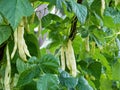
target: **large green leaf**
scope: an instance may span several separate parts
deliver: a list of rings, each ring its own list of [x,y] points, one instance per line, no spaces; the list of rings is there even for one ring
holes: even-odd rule
[[[4,18],[8,18],[7,19],[13,28],[14,30],[18,25],[23,16],[29,16],[33,13],[33,9],[29,1],[27,0],[0,0],[0,12],[6,17]]]
[[[81,22],[83,24],[84,24],[87,16],[87,8],[84,6],[75,2],[75,0],[70,0],[71,6],[72,6],[72,10],[75,14],[77,17],[80,23]]]
[[[113,66],[112,71],[112,76],[113,80],[117,80],[120,81],[120,62],[116,62]]]
[[[23,71],[20,75],[17,83],[17,87],[20,87],[30,83],[33,79],[34,78],[39,75],[40,71],[38,66],[37,65],[33,67],[31,67]]]
[[[37,90],[58,90],[58,88],[59,80],[57,76],[53,74],[45,74],[41,76],[37,82]]]
[[[78,83],[78,79],[71,76],[66,72],[64,71],[63,70],[60,74],[59,78],[60,82],[62,85],[67,87],[68,88],[75,88],[75,87]]]
[[[0,45],[4,42],[10,37],[11,33],[12,30],[11,30],[10,26],[9,26],[5,25],[7,26],[0,26]]]
[[[40,65],[43,70],[43,71],[48,72],[54,73],[55,70],[55,73],[58,69],[59,65],[59,60],[54,56],[50,54],[46,54],[48,55],[44,55],[40,60]]]
[[[93,89],[89,84],[87,80],[82,76],[79,78],[78,85],[77,87],[79,88],[76,90],[93,90]]]

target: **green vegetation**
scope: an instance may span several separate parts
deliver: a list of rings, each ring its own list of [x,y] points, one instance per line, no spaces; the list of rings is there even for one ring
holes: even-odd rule
[[[0,90],[120,90],[120,0],[58,0],[0,0]],[[50,42],[45,45],[46,41]],[[37,32],[34,31],[37,27]],[[51,10],[56,9],[53,11]]]

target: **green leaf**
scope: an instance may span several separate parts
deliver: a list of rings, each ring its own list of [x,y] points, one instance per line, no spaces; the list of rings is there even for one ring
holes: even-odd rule
[[[82,39],[79,35],[76,35],[75,39],[73,41],[73,46],[75,54],[79,54],[80,52],[80,47],[81,49],[80,44],[82,44]],[[78,41],[79,41],[79,42],[78,43]],[[84,45],[82,45],[82,46],[83,46]]]
[[[106,8],[105,12],[105,16],[106,16],[108,17],[104,17],[104,20],[105,24],[111,28],[116,29],[120,28],[120,11],[117,10],[117,9],[110,7],[108,8]],[[108,20],[109,20],[109,21],[108,22]]]
[[[82,38],[86,38],[87,37],[89,33],[88,30],[84,28],[80,28],[79,31],[80,33]]]
[[[57,58],[50,54],[46,54],[48,55],[44,55],[40,60],[40,65],[43,70],[43,71],[48,72],[54,73],[55,70],[55,72],[58,71],[59,64],[59,60]]]
[[[34,55],[33,57],[31,57],[28,61],[29,64],[35,64],[39,61],[38,60]]]
[[[106,71],[107,74],[110,79],[111,77],[112,71],[110,66],[109,63],[104,55],[103,56],[97,48],[93,57],[95,59],[99,59],[102,65],[105,66],[107,70]]]
[[[56,0],[56,6],[58,9],[62,9],[62,3],[66,1],[63,0]]]
[[[11,30],[10,26],[5,25],[7,26],[1,26],[0,24],[0,45],[4,42],[10,37],[11,33],[12,30]]]
[[[60,74],[60,75],[59,79],[61,84],[64,86],[66,86],[68,88],[75,88],[76,84],[77,86],[78,80],[78,79],[71,76],[66,72],[64,71],[63,70]]]
[[[42,18],[42,26],[45,27],[49,26],[53,21],[58,21],[59,22],[63,20],[58,16],[54,14],[48,14]]]
[[[22,73],[26,68],[27,70],[27,64],[22,60],[18,58],[16,61],[16,66],[19,73]]]
[[[89,84],[87,80],[82,76],[81,76],[78,81],[77,89],[78,88],[77,90],[93,90],[93,89]]]
[[[113,80],[117,80],[120,81],[120,62],[116,62],[113,66],[112,71],[112,76]]]
[[[20,87],[30,83],[33,79],[34,78],[39,75],[40,71],[38,66],[37,65],[33,67],[31,67],[22,72],[19,77],[17,84],[17,87]]]
[[[18,25],[23,16],[29,16],[33,13],[33,9],[29,1],[27,0],[0,0],[0,11],[5,17],[9,22],[13,28],[14,30]]]
[[[95,63],[91,63],[88,67],[88,68],[91,72],[93,76],[94,74],[95,78],[100,79],[101,71],[102,67],[101,63],[97,62],[93,62]]]
[[[75,14],[77,17],[80,23],[81,22],[83,24],[84,24],[87,16],[87,8],[84,6],[75,2],[74,0],[70,0],[71,6],[72,6],[72,10]]]
[[[101,12],[102,4],[101,0],[94,0],[92,4],[91,5],[91,10],[100,16],[102,15]]]
[[[56,0],[40,0],[38,1],[47,2],[51,4],[54,5],[56,4]]]
[[[58,88],[59,80],[57,76],[52,74],[45,74],[41,76],[37,82],[37,90],[58,90]]]
[[[113,90],[112,85],[112,81],[107,78],[105,74],[101,74],[100,85],[100,90]]]
[[[14,89],[17,90],[37,90],[36,83],[37,82],[33,81],[32,82],[22,87],[22,89]]]
[[[3,22],[3,18],[1,14],[0,15],[0,24]]]
[[[28,47],[29,53],[30,51],[31,56],[34,56],[39,57],[40,56],[39,47],[39,43],[35,35],[33,34],[25,34],[25,40]]]
[[[115,28],[115,24],[113,18],[109,16],[104,16],[103,21],[105,26],[107,26],[109,28],[113,28],[114,29]]]

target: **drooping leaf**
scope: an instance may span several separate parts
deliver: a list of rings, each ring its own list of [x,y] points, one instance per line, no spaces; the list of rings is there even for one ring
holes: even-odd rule
[[[77,86],[78,90],[93,90],[93,89],[89,84],[87,80],[82,76],[81,76],[78,81],[78,85]]]
[[[49,72],[53,73],[57,71],[59,66],[59,60],[54,56],[50,54],[46,54],[48,55],[44,55],[40,60],[40,65],[43,70],[43,71],[48,72]]]
[[[13,28],[14,30],[18,25],[23,16],[29,16],[33,13],[33,9],[29,1],[27,0],[0,0],[0,11],[5,17],[9,22]]]
[[[33,67],[31,67],[23,71],[20,75],[17,83],[17,87],[20,87],[30,83],[33,79],[34,78],[39,75],[40,71],[38,66],[37,65]]]
[[[75,88],[75,87],[78,83],[78,79],[71,76],[66,72],[64,71],[63,70],[60,74],[59,78],[61,85],[62,85],[68,88]]]
[[[7,26],[1,26],[0,24],[0,45],[4,42],[10,37],[11,33],[12,30],[11,30],[10,26],[5,25]]]
[[[87,8],[84,6],[75,2],[74,0],[70,0],[71,6],[72,6],[72,10],[75,14],[77,17],[80,23],[81,22],[83,24],[84,24],[87,16]]]
[[[53,74],[45,74],[41,76],[40,76],[39,80],[37,82],[37,90],[57,90],[58,88],[59,80],[57,76]]]

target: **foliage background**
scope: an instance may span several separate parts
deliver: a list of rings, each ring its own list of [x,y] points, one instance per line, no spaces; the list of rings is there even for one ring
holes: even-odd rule
[[[25,63],[20,57],[17,51],[14,57],[11,61],[11,69],[10,86],[11,90],[120,90],[120,30],[120,0],[77,0],[79,1],[73,0],[0,0],[0,90],[3,90],[5,86],[4,83],[5,74],[5,70],[7,66],[6,46],[10,47],[9,48],[9,52],[11,55],[14,45],[14,39],[13,34],[20,22],[23,17],[26,21],[24,38],[27,45],[30,53],[32,57],[27,59],[29,60]],[[76,59],[77,67],[80,73],[78,73],[77,77],[73,77],[67,68],[64,72],[60,67],[60,50],[61,46],[65,46],[69,38],[74,43],[72,43],[74,50]],[[39,11],[38,7],[44,4],[48,6]],[[56,13],[51,13],[53,7],[55,7]],[[44,44],[46,40],[51,41],[45,46]],[[34,32],[35,27],[39,28],[37,32]],[[48,12],[48,14],[45,13]]]

